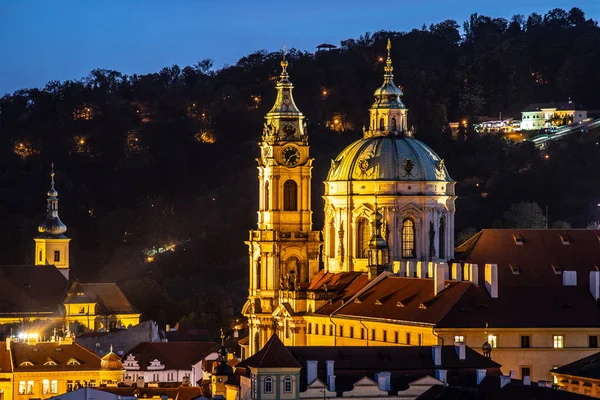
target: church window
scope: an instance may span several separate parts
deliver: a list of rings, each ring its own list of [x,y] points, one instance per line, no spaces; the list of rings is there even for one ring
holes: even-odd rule
[[[272,393],[273,391],[273,381],[271,377],[266,377],[264,380],[264,392],[267,393]]]
[[[335,231],[335,225],[333,219],[332,219],[329,226],[329,233],[328,237],[329,241],[329,257],[335,257],[335,236],[336,238]]]
[[[265,184],[264,201],[264,209],[268,211],[270,209],[269,206],[269,195],[270,197],[269,190],[269,183],[268,180]]]
[[[415,229],[414,222],[410,219],[404,219],[402,227],[402,258],[415,258]]]
[[[43,258],[43,253],[41,249],[39,252],[39,261],[42,262]]]
[[[55,250],[54,253],[54,261],[56,262],[60,262],[60,252],[59,250]]]
[[[367,258],[367,248],[369,237],[369,226],[367,218],[360,218],[358,222],[357,233],[357,258]]]
[[[445,245],[446,243],[445,238],[446,240],[446,218],[447,217],[443,216],[440,218],[439,231],[439,246],[438,244],[439,252],[439,258],[443,258],[442,259],[446,257]]]
[[[261,259],[262,258],[258,257],[256,263],[256,281],[255,286],[258,290],[259,289],[261,288]]]
[[[291,377],[290,376],[286,376],[284,379],[284,393],[292,393],[292,384],[293,382]]]
[[[380,127],[379,125],[380,130],[384,130],[385,128],[385,121],[383,117],[381,119],[380,117],[379,123]]]
[[[296,182],[292,180],[289,180],[284,183],[284,211],[297,211],[297,186]]]
[[[392,118],[391,121],[391,131],[396,131],[397,129],[397,123],[395,118]]]

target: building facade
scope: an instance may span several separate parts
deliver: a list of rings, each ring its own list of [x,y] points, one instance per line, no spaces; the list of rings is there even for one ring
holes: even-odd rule
[[[521,130],[535,130],[574,123],[580,122],[587,119],[587,111],[582,109],[570,100],[568,102],[560,103],[534,103],[528,106],[522,113],[522,118],[520,126]]]

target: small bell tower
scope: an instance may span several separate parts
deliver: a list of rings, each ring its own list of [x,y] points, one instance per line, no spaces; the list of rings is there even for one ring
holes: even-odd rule
[[[35,265],[54,265],[65,277],[68,281],[70,268],[69,257],[69,243],[71,239],[64,234],[67,230],[66,226],[60,219],[58,212],[58,193],[55,187],[54,176],[55,178],[54,163],[51,166],[51,187],[47,194],[47,214],[45,220],[38,226],[39,236],[34,238],[35,244],[35,253],[34,255]]]

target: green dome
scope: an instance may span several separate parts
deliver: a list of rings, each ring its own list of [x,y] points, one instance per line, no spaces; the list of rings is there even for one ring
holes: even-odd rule
[[[332,163],[327,178],[327,182],[352,180],[357,181],[432,181],[453,182],[448,173],[443,160],[430,148],[420,141],[409,136],[403,135],[399,136],[379,136],[359,139],[344,149]]]

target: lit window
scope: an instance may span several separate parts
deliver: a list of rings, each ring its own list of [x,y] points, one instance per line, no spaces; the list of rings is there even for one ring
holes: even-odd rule
[[[284,393],[292,393],[292,384],[293,382],[291,377],[290,376],[286,376],[284,379]]]
[[[367,258],[367,252],[369,237],[369,224],[367,218],[360,218],[358,222],[357,235],[357,258]]]
[[[56,250],[54,252],[54,262],[60,262],[60,251]]]
[[[289,180],[284,183],[283,189],[284,193],[284,211],[297,211],[297,186],[296,182],[292,180]]]
[[[402,258],[415,258],[415,231],[414,222],[409,219],[405,219],[402,226]]]
[[[271,377],[266,377],[264,380],[264,392],[267,393],[272,393],[273,389],[273,382]]]
[[[564,335],[554,335],[553,338],[553,347],[556,348],[564,348]]]
[[[24,381],[20,381],[19,384],[19,394],[24,395],[22,394],[26,394],[26,382]]]
[[[493,348],[497,348],[497,335],[488,335],[488,342],[491,346]]]
[[[35,381],[27,381],[26,395],[27,394],[33,394],[34,382]]]
[[[465,337],[461,335],[458,335],[454,337],[454,342],[465,342]]]
[[[42,392],[44,395],[49,394],[50,394],[50,381],[46,379],[45,378],[42,382]]]

